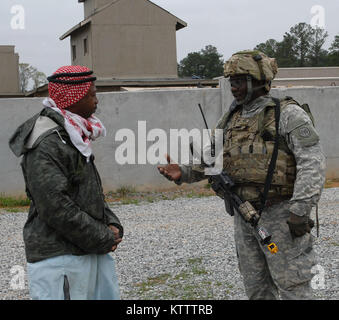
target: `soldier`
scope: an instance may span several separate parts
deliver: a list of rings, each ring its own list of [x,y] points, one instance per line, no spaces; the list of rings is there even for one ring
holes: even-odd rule
[[[94,82],[96,78],[91,76],[92,72],[88,68],[79,66],[67,66],[59,68],[49,79],[49,97],[43,101],[45,108],[20,126],[9,140],[10,147],[17,157],[23,155],[22,166],[27,195],[31,201],[28,217],[23,232],[25,247],[30,295],[34,299],[46,299],[50,300],[69,299],[119,299],[119,289],[115,270],[114,259],[108,253],[115,250],[122,240],[123,228],[119,220],[105,202],[100,179],[94,161],[91,144],[93,140],[105,135],[106,131],[100,120],[94,116],[98,103]]]
[[[235,99],[228,112],[221,117],[215,127],[224,131],[223,168],[235,183],[235,193],[245,201],[249,201],[261,214],[259,225],[270,231],[279,249],[278,253],[272,254],[262,246],[255,235],[251,226],[235,213],[234,228],[236,250],[240,271],[243,277],[246,293],[249,299],[298,299],[313,299],[313,294],[310,284],[312,277],[311,269],[316,263],[310,231],[314,224],[310,216],[311,210],[319,200],[325,179],[325,159],[319,141],[319,137],[312,123],[311,116],[290,97],[278,100],[269,95],[271,83],[277,72],[277,65],[275,60],[258,51],[243,51],[235,54],[225,63],[224,76],[230,78],[231,91]],[[180,184],[184,182],[191,183],[208,178],[202,165],[179,165],[171,162],[168,155],[168,165],[158,167],[160,173],[170,180]],[[270,187],[265,202],[264,189],[275,144],[278,146],[277,158]],[[276,105],[280,111],[277,141],[275,114]]]

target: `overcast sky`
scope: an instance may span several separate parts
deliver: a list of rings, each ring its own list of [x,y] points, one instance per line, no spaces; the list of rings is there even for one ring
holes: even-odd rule
[[[281,1],[275,0],[154,0],[153,2],[170,12],[187,23],[187,27],[177,32],[177,48],[178,62],[190,52],[198,51],[210,44],[215,46],[226,60],[233,52],[246,49],[251,49],[259,43],[271,38],[281,41],[284,33],[289,31],[291,27],[300,22],[310,23],[317,21],[324,25],[329,34],[328,40],[325,46],[327,50],[335,35],[339,33],[339,0],[285,0]],[[76,0],[0,0],[0,45],[15,45],[15,49],[20,57],[20,63],[24,62],[33,65],[48,76],[60,66],[71,64],[69,38],[60,42],[59,37],[83,19],[83,5]],[[24,24],[19,25],[15,8],[19,4],[24,10]],[[321,6],[320,11],[310,12],[316,5]],[[13,24],[15,28],[22,27],[25,29],[13,29]]]

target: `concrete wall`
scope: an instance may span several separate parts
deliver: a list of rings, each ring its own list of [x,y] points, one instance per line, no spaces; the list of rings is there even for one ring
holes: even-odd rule
[[[92,34],[90,24],[88,24],[74,32],[70,40],[70,53],[72,65],[79,65],[86,66],[93,71],[92,56]],[[84,39],[87,39],[87,53],[85,53],[84,43]],[[73,51],[73,45],[76,49],[76,57],[74,60]]]
[[[316,86],[320,87],[335,86],[339,86],[339,77],[328,77],[326,78],[296,78],[274,79],[272,83],[272,87],[306,87],[304,86],[312,87]]]
[[[86,18],[93,14],[95,11],[96,10],[110,3],[112,3],[112,0],[78,0],[79,3],[84,3],[84,14],[85,18]]]
[[[94,13],[94,10],[98,8],[97,4],[98,0],[80,0],[77,2],[84,2],[84,17],[86,18],[90,16],[90,15]]]
[[[0,93],[5,94],[18,93],[20,92],[19,85],[19,56],[14,50],[14,46],[0,46]]]
[[[276,76],[272,84],[274,86],[339,86],[339,67],[304,67],[302,68],[279,68]]]
[[[339,77],[339,67],[304,67],[300,68],[279,68],[277,73],[276,78],[309,78],[330,77]]]
[[[209,127],[213,127],[223,111],[227,109],[232,99],[229,93],[228,82],[224,80],[220,86],[226,90],[214,89],[158,90],[154,91],[105,93],[98,94],[99,100],[98,117],[102,119],[107,129],[107,137],[97,140],[93,144],[97,165],[106,191],[115,189],[121,186],[136,186],[142,188],[164,188],[173,187],[173,183],[168,182],[159,175],[155,165],[145,164],[130,164],[122,166],[117,164],[115,160],[115,151],[124,142],[116,141],[115,136],[119,129],[128,128],[135,132],[136,143],[135,154],[141,153],[142,149],[138,147],[138,121],[146,121],[146,132],[149,133],[151,129],[159,128],[165,130],[169,138],[169,130],[185,128],[189,130],[195,128],[204,129],[204,124],[197,105],[199,102],[203,106]],[[291,95],[300,101],[309,103],[316,120],[316,127],[319,132],[328,163],[328,177],[339,177],[339,127],[336,122],[339,117],[339,88],[331,87],[327,88],[279,89],[273,89],[272,95],[277,96]],[[26,99],[0,99],[0,107],[2,111],[0,122],[1,133],[0,138],[0,193],[13,194],[24,194],[24,185],[20,165],[20,160],[13,155],[8,147],[8,138],[20,124],[41,109],[42,98],[28,98]],[[155,142],[150,142],[146,146],[147,150]],[[169,140],[167,144],[169,149]]]

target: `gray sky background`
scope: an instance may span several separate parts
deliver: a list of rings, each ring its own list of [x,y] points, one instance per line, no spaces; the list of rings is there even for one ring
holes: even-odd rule
[[[177,32],[177,48],[178,62],[190,52],[198,51],[210,44],[215,46],[226,60],[233,52],[246,49],[251,49],[258,44],[271,38],[281,41],[284,33],[289,31],[291,27],[300,22],[311,23],[312,17],[311,9],[315,4],[323,7],[325,11],[325,29],[330,34],[324,48],[329,47],[335,35],[339,33],[339,0],[286,0],[282,1],[272,0],[154,0],[153,2],[185,21],[189,26]],[[83,20],[83,5],[76,0],[0,0],[0,45],[15,45],[15,49],[20,57],[20,63],[24,62],[36,67],[48,76],[60,66],[71,64],[69,37],[61,42],[58,38],[76,24]],[[25,10],[25,28],[21,30],[12,30],[11,25],[12,15],[11,8],[15,5],[22,5]]]

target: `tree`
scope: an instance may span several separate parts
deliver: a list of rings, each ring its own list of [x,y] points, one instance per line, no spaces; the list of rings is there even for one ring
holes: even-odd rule
[[[222,76],[224,71],[224,62],[222,58],[222,55],[217,52],[217,48],[211,45],[209,45],[200,51],[203,57],[204,65],[203,72],[203,76],[210,79],[215,77]]]
[[[336,35],[334,40],[329,49],[330,51],[330,53],[335,53],[335,52],[339,53],[339,34],[337,35]]]
[[[296,39],[291,34],[287,33],[285,33],[282,41],[278,43],[277,44],[277,48],[276,55],[274,56],[277,60],[278,66],[283,67],[294,67],[298,66],[296,48]]]
[[[277,41],[273,39],[270,39],[265,42],[266,43],[261,43],[254,48],[256,50],[258,50],[264,53],[268,56],[271,57],[275,57],[277,53],[278,47],[278,43]]]
[[[313,28],[311,25],[304,23],[300,23],[290,28],[289,32],[286,32],[283,37],[283,40],[279,42],[273,39],[269,39],[265,43],[261,43],[254,48],[259,50],[271,57],[276,58],[279,67],[291,67],[320,66],[324,66],[327,64],[328,52],[322,48],[329,34],[323,29],[317,27]]]
[[[258,50],[266,54],[267,56],[276,58],[277,62],[280,67],[291,66],[296,63],[295,60],[293,53],[292,55],[295,40],[291,36],[289,33],[285,33],[283,41],[279,42],[273,39],[268,39],[265,43],[261,43],[254,48],[254,50]]]
[[[179,77],[184,77],[201,76],[202,74],[201,72],[203,65],[204,67],[203,60],[200,53],[198,52],[193,52],[188,54],[186,58],[185,58],[180,61],[178,71]]]
[[[46,75],[42,72],[38,71],[36,71],[33,75],[32,79],[34,84],[34,87],[32,88],[36,89],[43,85],[47,83],[47,79]]]
[[[329,49],[329,53],[327,58],[327,62],[329,66],[339,66],[339,34],[337,35],[336,35],[334,40],[331,45]]]
[[[325,66],[326,65],[328,52],[322,48],[328,36],[328,33],[323,29],[317,27],[313,29],[313,34],[310,41],[310,45],[308,57],[309,62],[310,66],[315,67]]]
[[[294,53],[297,60],[297,66],[300,67],[305,67],[307,64],[307,58],[309,54],[310,49],[310,45],[314,31],[314,30],[311,25],[309,25],[305,23],[299,23],[290,29],[290,34],[294,41],[293,53]]]
[[[21,92],[26,92],[30,89],[35,89],[44,84],[47,83],[47,79],[45,74],[39,71],[34,67],[26,63],[20,63],[19,66],[19,74],[20,88]]]
[[[29,64],[25,63],[20,63],[19,66],[19,72],[20,90],[22,92],[26,92],[29,84],[29,82],[34,72],[32,67]]]
[[[178,71],[179,77],[192,77],[196,76],[202,78],[206,78],[210,79],[215,77],[222,76],[223,72],[223,68],[224,62],[222,58],[222,55],[218,53],[217,48],[211,45],[207,45],[205,48],[200,50],[200,52],[193,52],[188,54],[185,58],[181,60],[178,67]]]

